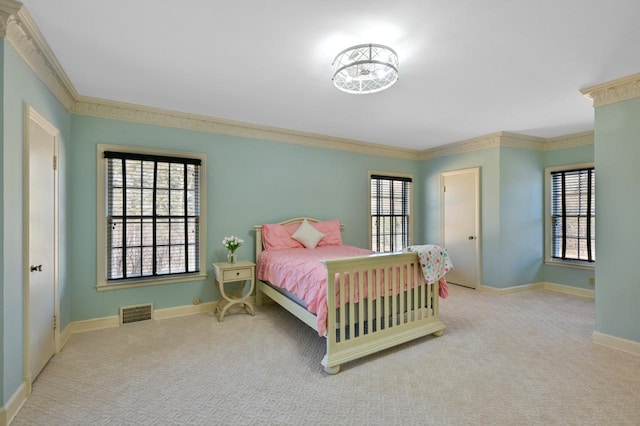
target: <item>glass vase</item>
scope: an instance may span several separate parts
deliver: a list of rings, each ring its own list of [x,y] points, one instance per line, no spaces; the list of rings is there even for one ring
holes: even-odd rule
[[[236,262],[236,257],[234,252],[227,251],[227,257],[228,263],[233,264]]]

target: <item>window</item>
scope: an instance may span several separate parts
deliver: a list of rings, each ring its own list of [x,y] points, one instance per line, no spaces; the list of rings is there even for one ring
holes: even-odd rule
[[[101,145],[99,149],[103,194],[102,199],[103,205],[99,207],[99,262],[103,267],[99,268],[98,285],[117,287],[202,279],[201,267],[204,263],[203,225],[201,193],[204,155],[158,152]]]
[[[372,250],[379,252],[391,252],[400,251],[411,244],[412,226],[412,177],[405,175],[395,175],[370,173],[370,246]]]
[[[595,170],[592,164],[574,166],[558,168],[547,168],[547,179],[548,203],[547,214],[547,261],[586,266],[593,266],[595,262]]]

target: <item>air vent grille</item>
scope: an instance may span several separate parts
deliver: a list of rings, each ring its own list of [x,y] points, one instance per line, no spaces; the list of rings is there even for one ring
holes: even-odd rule
[[[144,304],[135,306],[121,307],[120,310],[120,325],[124,324],[148,320],[152,320],[153,308],[153,304]]]

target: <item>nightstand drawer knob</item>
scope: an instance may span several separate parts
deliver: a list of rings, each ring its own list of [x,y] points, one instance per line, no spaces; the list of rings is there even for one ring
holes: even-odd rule
[[[236,276],[239,276],[240,274],[240,272],[236,272]]]

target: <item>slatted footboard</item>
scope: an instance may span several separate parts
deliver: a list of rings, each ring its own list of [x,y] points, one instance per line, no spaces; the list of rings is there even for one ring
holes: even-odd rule
[[[327,351],[322,361],[325,371],[331,374],[339,373],[341,364],[429,334],[440,336],[446,326],[439,320],[439,288],[437,282],[426,286],[423,278],[417,253],[403,253],[401,254],[386,254],[324,261],[327,271],[327,302],[328,306],[327,339]]]

